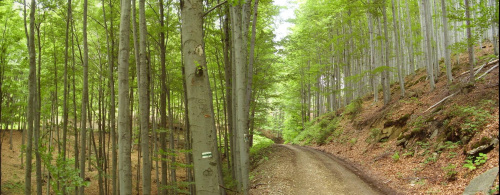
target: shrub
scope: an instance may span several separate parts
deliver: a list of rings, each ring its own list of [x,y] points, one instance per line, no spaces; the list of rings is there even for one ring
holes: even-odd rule
[[[479,156],[475,157],[475,159],[471,156],[467,158],[468,159],[464,161],[467,162],[462,167],[469,168],[469,170],[474,170],[479,166],[483,164],[487,161],[487,155],[483,153],[479,153]]]
[[[394,162],[397,162],[398,161],[400,157],[398,153],[399,152],[395,152],[392,156],[392,160],[393,158]]]

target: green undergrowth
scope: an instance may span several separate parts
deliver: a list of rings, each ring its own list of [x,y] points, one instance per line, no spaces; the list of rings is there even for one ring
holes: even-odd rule
[[[317,120],[309,124],[307,124],[305,130],[301,131],[292,141],[293,144],[307,145],[313,143],[321,145],[325,144],[333,139],[333,137],[337,137],[341,135],[342,131],[339,125],[340,117],[334,117],[335,113],[333,112],[321,117]]]
[[[263,150],[270,147],[275,142],[268,138],[258,134],[254,134],[253,137],[253,145],[250,149],[250,154],[251,156],[262,155]]]

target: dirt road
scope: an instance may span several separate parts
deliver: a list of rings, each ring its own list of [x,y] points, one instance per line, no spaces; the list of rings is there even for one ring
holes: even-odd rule
[[[253,175],[251,194],[287,194],[303,195],[312,194],[316,195],[349,194],[383,194],[379,190],[374,188],[344,166],[342,162],[327,154],[310,148],[293,145],[274,145],[271,152],[268,157],[262,160],[252,172],[251,178]]]

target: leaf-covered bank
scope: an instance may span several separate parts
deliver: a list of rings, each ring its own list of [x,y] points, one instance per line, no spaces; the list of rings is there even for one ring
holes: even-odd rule
[[[328,152],[348,161],[383,181],[396,190],[406,194],[424,193],[451,194],[463,193],[464,189],[474,177],[499,164],[498,144],[499,92],[498,62],[490,63],[492,46],[487,43],[485,49],[477,48],[476,56],[479,56],[476,77],[486,74],[472,86],[465,84],[467,64],[456,65],[453,74],[458,75],[452,85],[447,85],[445,79],[440,79],[434,92],[427,89],[425,70],[421,69],[406,78],[407,97],[398,96],[399,87],[396,83],[391,86],[394,99],[385,106],[380,102],[373,102],[372,95],[368,95],[353,102],[343,109],[323,115],[308,123],[305,129],[293,137],[285,137],[287,142],[312,146],[320,150]],[[497,184],[491,191],[499,190]],[[463,53],[460,58],[467,58]]]

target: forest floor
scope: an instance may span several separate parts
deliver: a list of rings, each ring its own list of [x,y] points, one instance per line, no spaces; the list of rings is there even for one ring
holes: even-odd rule
[[[336,117],[342,117],[337,130],[340,134],[333,133],[326,139],[326,143],[302,142],[301,144],[332,155],[357,170],[364,175],[377,181],[383,186],[388,186],[396,194],[461,194],[472,179],[499,164],[499,148],[498,144],[485,153],[488,159],[474,170],[463,166],[470,157],[466,152],[499,137],[499,73],[498,62],[486,65],[479,71],[476,78],[488,70],[493,69],[486,76],[476,81],[474,86],[467,86],[469,65],[467,54],[460,54],[460,64],[456,65],[456,56],[453,57],[453,70],[454,80],[451,85],[447,85],[444,67],[441,63],[441,73],[435,90],[431,90],[425,69],[421,69],[405,78],[406,97],[400,97],[399,84],[392,84],[390,104],[384,106],[382,101],[383,93],[379,91],[379,102],[373,102],[373,94],[363,98],[359,111],[352,119],[342,115],[343,110],[320,117],[315,123],[321,124],[321,120],[330,120]],[[270,190],[267,183],[283,182],[282,187],[292,185],[294,181],[281,180],[275,181],[270,180],[277,175],[290,173],[280,173],[262,174],[263,170],[281,167],[272,160],[283,155],[284,147],[274,147],[266,154],[269,161],[264,160],[253,169],[252,173],[259,176],[254,179],[252,185],[256,194],[264,191],[269,194],[289,194]],[[490,61],[493,48],[491,44],[485,44],[484,48],[475,47],[478,68]],[[295,174],[295,178],[303,178],[306,186],[312,186],[317,182],[302,174]],[[432,108],[428,109],[446,97],[455,93],[457,94]],[[482,129],[462,130],[477,124]],[[492,191],[498,190],[498,176],[493,186]],[[281,163],[293,163],[293,157]],[[281,171],[295,173],[285,167]]]
[[[2,165],[2,195],[11,195],[22,194],[24,191],[24,182],[25,162],[21,162],[21,155],[22,135],[21,131],[14,130],[12,133],[12,151],[10,148],[10,131],[0,131],[3,139],[1,153],[2,157],[1,161]],[[133,194],[141,194],[142,190],[142,185],[138,185],[137,181],[141,181],[141,177],[137,177],[138,163],[138,151],[137,145],[134,145],[131,155],[132,168]],[[90,184],[89,186],[85,188],[85,194],[98,194],[98,170],[94,165],[88,170],[88,161],[86,161],[86,177]],[[151,174],[152,178],[152,194],[158,194],[158,180],[156,176],[156,172],[158,168],[161,169],[161,164],[160,162],[157,169],[155,161],[153,161]],[[177,177],[177,181],[186,181],[186,173],[184,168],[178,168],[176,172]],[[33,153],[32,182],[32,186],[33,194],[36,190],[36,178],[34,162],[35,162],[35,156]],[[42,177],[43,185],[42,192],[46,195],[47,184],[47,180],[46,178],[48,171],[43,168],[42,173],[44,177]],[[73,136],[69,136],[68,140],[70,156],[74,154],[73,148],[74,138]],[[175,158],[177,162],[184,162],[184,155],[179,155]],[[54,159],[57,154],[57,146],[53,152]],[[181,143],[175,145],[182,147],[183,138],[181,138]],[[106,139],[108,139],[109,134],[106,134]],[[96,159],[92,158],[94,164]],[[108,171],[113,167],[110,165]],[[111,187],[107,190],[111,191]],[[52,190],[50,194],[54,194]],[[23,164],[24,168],[20,165]],[[110,182],[111,178],[108,181]]]

